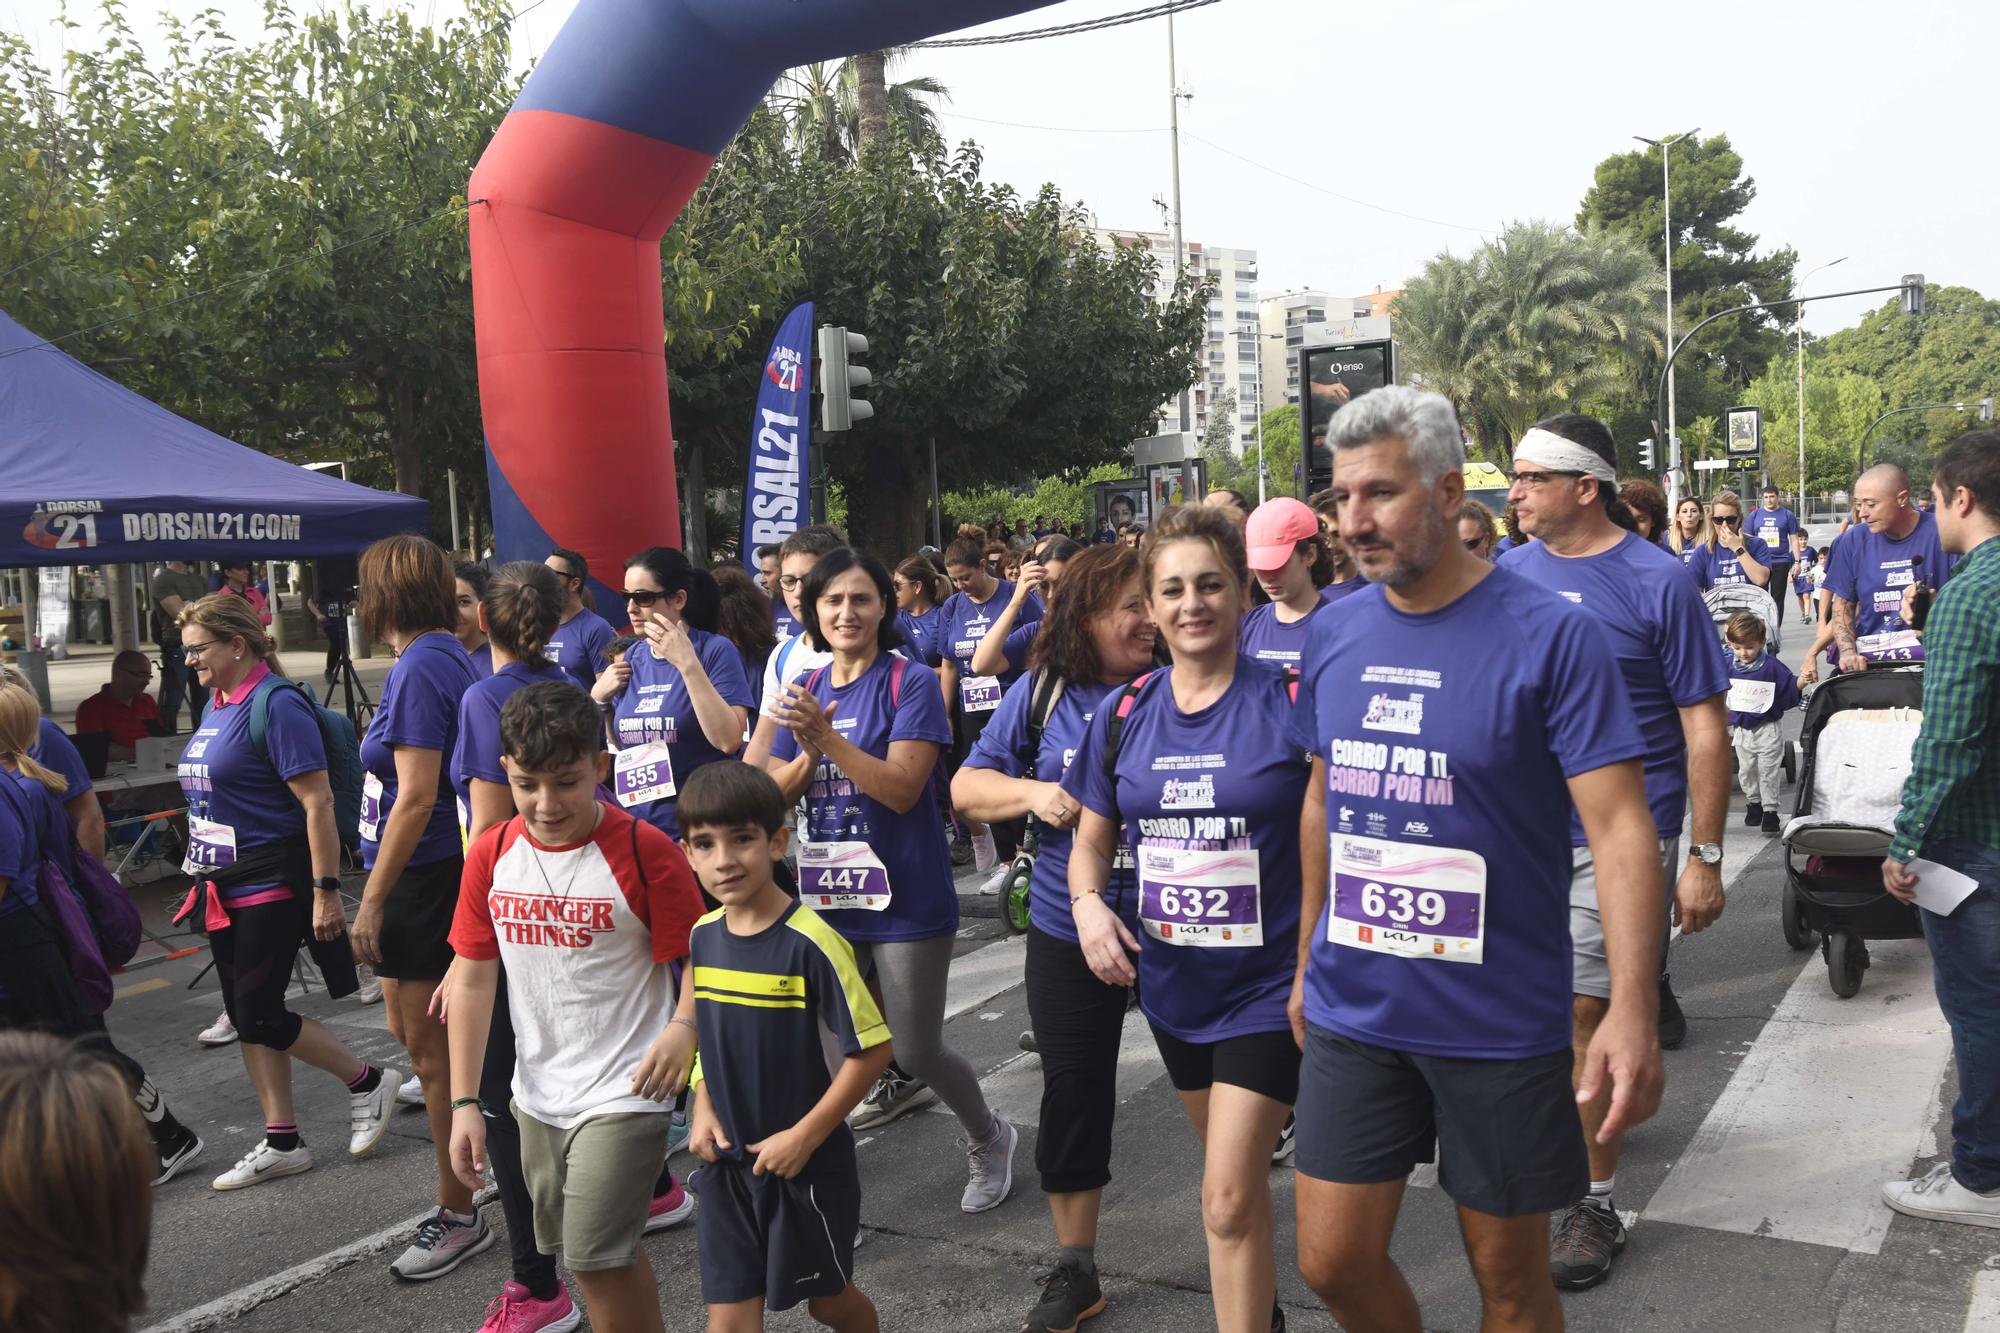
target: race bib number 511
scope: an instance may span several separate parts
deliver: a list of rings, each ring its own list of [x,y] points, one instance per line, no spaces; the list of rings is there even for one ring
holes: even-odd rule
[[[1336,834],[1330,837],[1330,889],[1327,938],[1334,944],[1417,959],[1477,964],[1482,962],[1485,924],[1486,862],[1479,854],[1449,848],[1407,845],[1379,839]]]

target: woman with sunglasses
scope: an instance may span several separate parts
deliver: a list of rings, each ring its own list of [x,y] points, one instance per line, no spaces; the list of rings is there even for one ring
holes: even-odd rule
[[[1707,542],[1699,548],[1689,567],[1703,591],[1715,586],[1734,583],[1747,583],[1765,588],[1770,580],[1773,555],[1760,539],[1743,532],[1743,507],[1740,498],[1730,490],[1716,492],[1710,503],[1711,531]]]
[[[931,556],[920,554],[908,557],[896,567],[892,579],[897,605],[896,621],[908,645],[904,651],[934,668],[938,665],[936,630],[947,580],[931,562]]]
[[[1498,537],[1494,516],[1487,506],[1475,499],[1467,499],[1462,504],[1457,526],[1458,535],[1465,548],[1490,564],[1496,559],[1493,550]]]
[[[1695,497],[1685,497],[1675,507],[1673,521],[1666,534],[1665,546],[1680,558],[1684,569],[1700,578],[1695,568],[1695,562],[1709,543],[1710,537],[1706,515],[1700,500]]]
[[[611,715],[617,747],[611,785],[619,806],[679,839],[675,813],[678,787],[698,766],[735,756],[742,748],[747,719],[755,700],[735,647],[718,633],[719,593],[711,576],[695,567],[680,550],[655,546],[632,556],[625,568],[624,595],[632,631],[641,641],[630,648],[621,664],[604,672],[591,692]]]

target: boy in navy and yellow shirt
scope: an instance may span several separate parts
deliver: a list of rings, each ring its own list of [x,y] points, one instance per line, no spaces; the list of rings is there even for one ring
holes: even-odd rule
[[[702,1200],[697,1219],[701,1277],[711,1333],[759,1333],[765,1308],[784,1311],[805,1299],[813,1319],[843,1333],[878,1333],[876,1308],[851,1280],[853,1243],[859,1226],[860,1192],[854,1140],[845,1120],[890,1062],[889,1032],[843,937],[775,884],[774,869],[786,850],[785,800],[770,775],[743,763],[706,764],[689,777],[679,796],[678,815],[687,853],[707,893],[723,905],[700,919],[689,940],[699,1039],[689,1148],[707,1164],[688,1182]],[[823,1022],[846,1058],[830,1075],[820,1036]]]

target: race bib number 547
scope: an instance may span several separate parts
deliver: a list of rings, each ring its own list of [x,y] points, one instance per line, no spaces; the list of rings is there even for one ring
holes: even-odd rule
[[[1485,928],[1486,862],[1479,854],[1449,848],[1400,844],[1380,839],[1334,834],[1330,838],[1329,942],[1340,945],[1416,959],[1481,964]]]

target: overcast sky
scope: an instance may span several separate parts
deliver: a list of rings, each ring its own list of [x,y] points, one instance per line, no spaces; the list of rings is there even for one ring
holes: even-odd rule
[[[1808,282],[1808,292],[1891,284],[1907,271],[2000,296],[2000,189],[1994,178],[1993,52],[2000,48],[2000,5],[1988,0],[1904,0],[1889,6],[1848,0],[1771,0],[1687,9],[1563,0],[1348,4],[1324,0],[1223,0],[1175,20],[1182,102],[1181,190],[1188,239],[1258,251],[1264,290],[1313,286],[1344,296],[1399,286],[1441,249],[1467,250],[1508,219],[1572,219],[1597,160],[1632,146],[1631,134],[1728,133],[1759,189],[1742,224],[1769,245],[1796,245],[1803,270],[1845,255],[1845,264]],[[1166,23],[1152,21],[1092,34],[986,48],[914,51],[899,74],[933,74],[952,90],[943,118],[950,139],[974,138],[986,149],[987,175],[1028,193],[1050,180],[1109,227],[1157,228],[1170,185]],[[1146,0],[1068,0],[979,30],[997,33],[1127,11]],[[578,0],[546,0],[515,23],[517,59],[539,55]],[[54,54],[56,0],[0,0],[0,19]],[[1811,306],[1807,326],[1823,333],[1852,323],[1880,297]],[[262,0],[198,0],[221,9],[244,37],[261,30]],[[463,12],[461,0],[413,0],[416,11],[442,21]],[[135,21],[160,6],[131,0]]]

